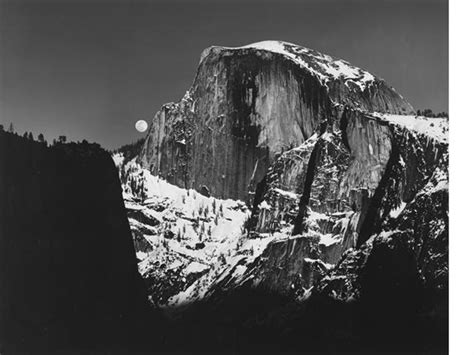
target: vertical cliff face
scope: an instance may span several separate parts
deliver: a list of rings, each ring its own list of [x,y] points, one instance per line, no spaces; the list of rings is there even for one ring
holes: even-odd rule
[[[347,144],[351,154],[352,160],[341,182],[341,194],[349,195],[352,192],[359,190],[366,190],[368,197],[372,196],[379,183],[387,165],[392,149],[392,135],[388,126],[369,117],[356,112],[352,112],[348,111],[344,118],[348,122],[345,128],[345,136],[347,140]],[[358,201],[351,201],[350,202],[355,203]]]
[[[351,66],[346,62],[292,44],[270,41],[239,48],[211,47],[203,52],[195,80],[190,90],[179,104],[168,104],[156,115],[139,159],[143,166],[177,184],[181,187],[198,188],[202,185],[209,187],[213,196],[249,201],[257,186],[278,154],[300,145],[316,132],[323,133],[328,125],[332,125],[337,116],[338,107],[346,105],[368,111],[396,113],[408,113],[412,111],[411,106],[381,80],[362,70]]]
[[[284,153],[269,170],[265,193],[259,197],[258,206],[253,215],[255,230],[260,233],[287,233],[289,225],[294,235],[303,235],[290,243],[301,246],[287,250],[305,250],[300,247],[306,244],[308,238],[312,238],[318,252],[291,254],[287,257],[300,261],[292,264],[291,274],[273,271],[273,258],[263,257],[254,269],[249,271],[249,275],[268,275],[267,279],[253,278],[254,284],[271,285],[272,289],[293,284],[294,275],[307,275],[300,281],[301,293],[320,283],[314,283],[314,274],[301,262],[305,259],[329,264],[329,270],[338,264],[346,251],[355,250],[354,259],[348,259],[352,269],[357,262],[371,254],[370,247],[362,255],[358,250],[373,241],[373,237],[398,230],[408,238],[402,248],[408,248],[413,255],[420,253],[420,247],[412,248],[410,240],[433,246],[432,238],[440,239],[439,248],[447,237],[443,231],[447,221],[440,216],[438,222],[419,222],[434,227],[429,231],[414,233],[410,227],[397,227],[397,221],[403,211],[424,195],[425,184],[432,186],[438,184],[427,182],[434,178],[447,183],[446,171],[447,147],[447,122],[443,119],[431,119],[406,115],[368,114],[362,111],[346,109],[342,115],[340,129],[329,128],[321,137],[316,134],[300,146]],[[351,273],[343,265],[336,267],[329,286],[322,287],[335,292],[345,300],[356,295],[354,282],[349,282]],[[435,267],[440,273],[444,274],[447,250],[443,250]],[[446,211],[447,206],[440,197],[437,204],[442,211]],[[410,216],[415,220],[415,213],[422,213],[418,207]],[[418,268],[424,270],[423,261],[419,261]],[[270,243],[268,251],[274,246]],[[277,260],[279,254],[275,251]],[[317,276],[320,270],[315,270]]]
[[[109,154],[95,144],[59,144],[52,147],[8,133],[0,132],[0,263],[0,340],[3,350],[15,353],[22,351],[76,351],[109,350],[139,343],[136,337],[140,322],[145,321],[146,297],[137,269],[136,260],[117,173]]]

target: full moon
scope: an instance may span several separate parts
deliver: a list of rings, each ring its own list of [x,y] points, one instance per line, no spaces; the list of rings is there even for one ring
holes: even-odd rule
[[[135,123],[135,127],[137,131],[141,132],[145,132],[147,130],[148,126],[147,122],[143,120],[139,120]]]

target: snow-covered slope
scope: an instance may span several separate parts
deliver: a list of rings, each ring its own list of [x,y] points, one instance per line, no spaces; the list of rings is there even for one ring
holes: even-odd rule
[[[152,289],[150,300],[157,306],[181,306],[204,297],[214,282],[225,269],[232,268],[238,263],[241,269],[261,254],[266,246],[274,237],[266,235],[254,239],[247,238],[243,225],[251,213],[243,201],[223,200],[205,196],[194,190],[186,190],[173,185],[143,169],[134,159],[125,163],[122,154],[118,153],[113,156],[121,175],[123,195],[133,236],[140,272]]]

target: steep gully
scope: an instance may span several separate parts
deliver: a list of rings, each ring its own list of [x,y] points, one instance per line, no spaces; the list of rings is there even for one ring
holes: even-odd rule
[[[379,213],[383,198],[386,192],[388,179],[392,172],[394,163],[399,160],[398,148],[396,144],[388,144],[391,148],[388,159],[385,163],[386,165],[377,184],[371,197],[367,198],[363,198],[359,207],[360,215],[357,228],[358,236],[355,246],[360,247],[372,235],[380,232],[381,224],[381,220]],[[308,214],[308,208],[312,194],[312,187],[316,172],[324,155],[323,148],[327,143],[326,139],[321,138],[325,131],[325,125],[321,130],[321,134],[317,139],[309,157],[304,178],[303,190],[298,203],[298,212],[293,221],[292,235],[301,235],[305,230],[305,225]],[[350,125],[348,127],[348,116],[355,115],[369,121],[374,121],[373,117],[365,116],[346,108],[341,117],[341,134],[342,142],[351,154],[353,160],[355,148],[350,146],[348,135],[352,133],[347,130],[355,128]],[[247,227],[251,229],[256,227],[259,211],[258,207],[264,200],[265,196],[265,192],[268,188],[267,183],[267,175],[257,185],[253,203],[252,214],[251,221]],[[387,123],[378,120],[376,124],[385,127],[390,127]],[[360,140],[357,144],[371,145],[368,141]]]
[[[319,161],[321,160],[321,156],[322,144],[324,144],[323,140],[319,139],[316,144],[312,151],[309,159],[308,164],[307,170],[304,182],[304,189],[299,204],[299,211],[296,217],[294,222],[293,235],[297,235],[302,234],[304,227],[303,223],[307,214],[307,207],[310,200],[311,188]]]

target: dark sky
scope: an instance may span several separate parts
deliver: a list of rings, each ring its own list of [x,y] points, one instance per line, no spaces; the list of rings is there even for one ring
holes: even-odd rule
[[[54,2],[26,0],[0,1],[0,123],[7,127],[11,121],[18,132],[32,131],[35,136],[42,131],[49,141],[63,133],[70,139],[96,141],[106,148],[115,148],[140,137],[133,127],[138,118],[150,120],[163,103],[180,100],[192,82],[201,51],[211,45],[239,46],[262,40],[279,39],[303,45],[346,60],[383,78],[409,100],[415,108],[431,108],[435,111],[448,111],[448,6],[445,0],[402,0],[263,1],[190,1],[71,1]]]

